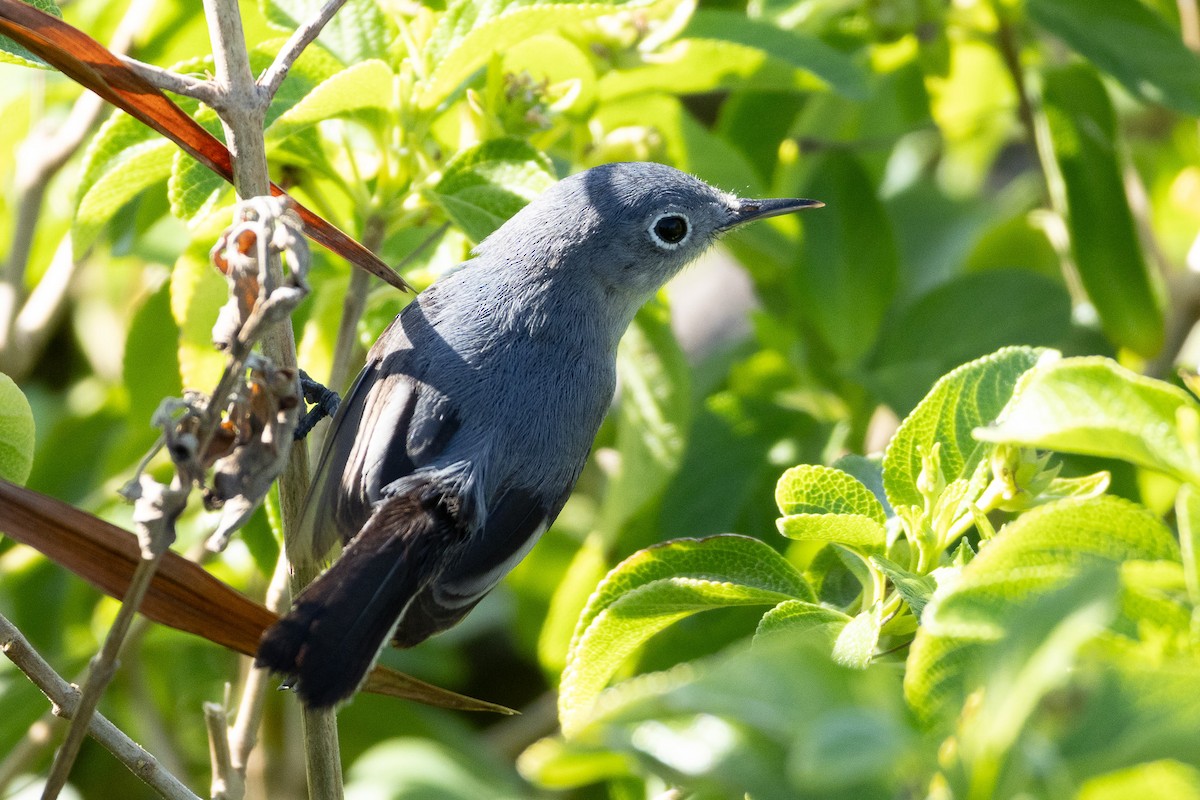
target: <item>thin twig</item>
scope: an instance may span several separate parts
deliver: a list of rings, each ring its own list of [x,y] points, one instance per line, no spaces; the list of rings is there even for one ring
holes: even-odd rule
[[[126,56],[120,56],[122,62],[145,80],[161,90],[193,98],[211,106],[213,99],[219,94],[211,82],[205,79],[176,72]]]
[[[210,796],[213,800],[241,800],[245,792],[243,776],[234,768],[227,735],[228,725],[228,716],[224,706],[214,703],[205,703],[203,707],[210,748],[210,757],[212,777]]]
[[[313,16],[294,31],[272,63],[260,76],[257,83],[268,102],[273,98],[294,63],[306,47],[316,39],[322,30],[347,0],[328,0]]]
[[[132,772],[145,782],[161,796],[170,800],[200,800],[197,796],[160,765],[154,757],[134,742],[102,715],[94,713],[86,731]],[[66,718],[74,718],[79,710],[80,694],[43,659],[10,621],[0,615],[0,647],[8,658],[43,692],[53,705],[55,713]]]
[[[116,671],[117,657],[136,613],[148,589],[165,547],[163,547],[152,558],[139,561],[119,611],[99,653],[92,661],[88,676],[74,710],[66,738],[57,753],[43,791],[43,800],[55,800],[65,785],[83,740],[89,731],[91,721],[102,694]]]
[[[258,731],[261,726],[267,692],[271,682],[269,670],[255,668],[251,660],[234,721],[227,733],[232,767],[240,774],[244,785],[250,755],[257,742]],[[288,583],[289,571],[285,552],[281,549],[279,560],[263,603],[270,609],[278,613],[285,611],[289,601]]]

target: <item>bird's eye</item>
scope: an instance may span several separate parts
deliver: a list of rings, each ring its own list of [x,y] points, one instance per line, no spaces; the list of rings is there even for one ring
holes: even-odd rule
[[[688,237],[690,230],[688,221],[686,217],[677,213],[667,213],[657,217],[650,226],[650,233],[656,244],[667,249],[675,249]]]

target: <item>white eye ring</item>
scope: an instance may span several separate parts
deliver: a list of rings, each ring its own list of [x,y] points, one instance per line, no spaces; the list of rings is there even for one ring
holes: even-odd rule
[[[677,211],[669,211],[659,215],[650,223],[648,230],[650,237],[657,247],[667,250],[674,250],[683,245],[691,236],[691,224],[687,216]],[[678,235],[676,231],[665,230],[660,231],[659,226],[665,220],[675,220],[683,223],[683,231],[680,237],[672,241],[671,236]]]

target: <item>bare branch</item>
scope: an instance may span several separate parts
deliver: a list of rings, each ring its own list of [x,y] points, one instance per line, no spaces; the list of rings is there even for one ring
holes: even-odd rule
[[[314,41],[324,27],[347,0],[327,0],[323,7],[310,19],[296,29],[280,51],[271,65],[259,77],[258,86],[268,102],[273,98],[294,63],[306,47]]]
[[[212,779],[210,795],[213,800],[241,800],[245,793],[244,779],[233,766],[227,735],[228,719],[225,706],[214,703],[204,703],[204,715],[209,738]]]
[[[92,661],[87,680],[73,710],[67,736],[57,753],[43,792],[43,800],[52,800],[57,797],[66,783],[84,737],[88,734],[99,700],[116,670],[117,657],[134,617],[149,586],[165,546],[150,559],[143,559],[135,570],[129,589],[99,654]]]
[[[160,796],[172,800],[200,800],[180,780],[162,768],[154,757],[134,742],[102,715],[94,714],[86,731],[132,772],[154,789]],[[9,620],[0,615],[0,647],[8,658],[43,692],[53,705],[55,713],[69,719],[74,718],[79,711],[80,692],[54,671]]]
[[[149,83],[162,90],[193,98],[211,106],[218,93],[210,81],[189,75],[182,74],[125,56],[121,56],[121,61]]]

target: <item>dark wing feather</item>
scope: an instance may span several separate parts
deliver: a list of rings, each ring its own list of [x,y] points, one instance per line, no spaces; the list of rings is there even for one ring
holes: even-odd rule
[[[336,542],[349,542],[367,522],[375,505],[385,496],[384,487],[408,475],[437,456],[459,428],[458,418],[445,395],[419,379],[425,362],[409,345],[401,324],[394,323],[380,340],[393,342],[395,346],[385,357],[373,359],[362,371],[341,404],[328,433],[296,534],[288,543],[289,558],[295,563],[310,564],[322,560]]]
[[[321,575],[298,595],[291,611],[262,635],[255,664],[292,677],[297,690],[309,707],[327,707],[349,698],[357,690],[409,601],[436,570],[431,566],[465,539],[466,533],[459,518],[457,505],[438,485],[427,483],[380,503],[360,533],[352,540],[334,566]]]
[[[570,492],[570,488],[549,500],[539,491],[512,487],[501,492],[498,498],[489,504],[483,529],[475,533],[441,574],[421,591],[407,609],[394,635],[394,644],[409,648],[434,634],[452,627],[474,607],[525,555],[558,514]]]

